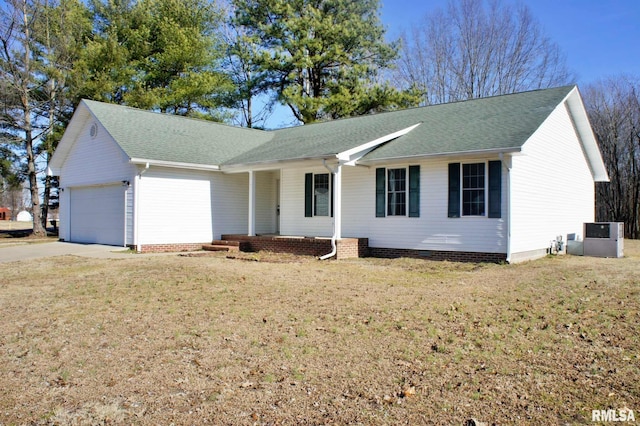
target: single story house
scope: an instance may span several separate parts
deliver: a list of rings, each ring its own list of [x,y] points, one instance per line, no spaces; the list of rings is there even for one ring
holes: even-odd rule
[[[365,242],[372,256],[421,256],[438,259],[505,261],[514,262],[544,256],[557,236],[581,235],[584,222],[594,222],[595,183],[609,180],[577,86],[567,86],[453,103],[408,109],[270,131],[254,130],[86,100],[81,101],[50,163],[50,173],[60,177],[60,236],[61,240],[135,247],[139,251],[193,249],[224,236],[319,237],[332,240],[332,250],[351,237]]]

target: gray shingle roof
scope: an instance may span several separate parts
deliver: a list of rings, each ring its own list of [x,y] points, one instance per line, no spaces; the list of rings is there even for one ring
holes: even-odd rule
[[[556,107],[575,86],[565,86],[557,88],[532,91],[459,102],[389,112],[277,130],[274,139],[229,161],[228,164],[247,164],[318,157],[327,157],[420,123],[418,127],[407,134],[380,146],[363,157],[364,162],[396,158],[462,153],[489,150],[503,150],[520,148]]]
[[[207,165],[218,165],[273,138],[273,133],[230,126],[218,123],[153,112],[94,101],[84,100],[85,104],[130,158]]]
[[[494,150],[517,149],[523,145],[555,108],[575,86],[562,87],[396,111],[270,131],[263,131],[234,127],[212,122],[156,113],[93,101],[84,101],[90,110],[127,154],[132,158],[207,165],[247,165],[299,159],[329,157],[420,123],[420,125],[407,134],[384,144],[367,154],[362,160],[367,161]]]
[[[411,110],[388,113],[387,120],[391,121],[394,114],[410,116],[423,123],[411,132],[384,145],[366,155],[362,160],[366,161],[419,156],[450,154],[459,154],[467,152],[518,149],[524,144],[558,105],[562,102],[575,86],[566,86],[557,88],[533,91],[432,106]]]

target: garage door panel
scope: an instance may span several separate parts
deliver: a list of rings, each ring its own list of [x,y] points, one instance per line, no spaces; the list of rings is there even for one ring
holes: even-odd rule
[[[75,188],[71,188],[70,217],[70,238],[72,242],[91,243],[124,246],[125,188],[120,185],[112,185],[110,186]]]

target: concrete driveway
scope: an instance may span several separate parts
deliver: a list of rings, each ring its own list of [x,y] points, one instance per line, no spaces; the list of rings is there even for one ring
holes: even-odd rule
[[[0,246],[0,263],[67,255],[73,255],[85,257],[102,258],[129,258],[133,255],[123,247],[111,246],[95,244],[83,244],[63,242],[53,242]]]

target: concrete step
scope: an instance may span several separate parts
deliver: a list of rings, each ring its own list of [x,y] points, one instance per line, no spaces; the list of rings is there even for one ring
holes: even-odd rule
[[[239,246],[226,245],[222,244],[206,244],[202,246],[202,249],[206,251],[214,251],[235,252],[239,252],[240,250]]]
[[[228,240],[213,240],[211,244],[214,245],[227,246],[231,246],[240,247],[241,243],[240,241]]]

